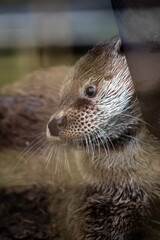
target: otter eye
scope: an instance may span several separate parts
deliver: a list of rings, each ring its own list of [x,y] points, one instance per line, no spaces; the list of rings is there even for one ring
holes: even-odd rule
[[[94,86],[90,86],[86,88],[85,93],[86,96],[91,98],[95,96],[96,94],[96,87]]]

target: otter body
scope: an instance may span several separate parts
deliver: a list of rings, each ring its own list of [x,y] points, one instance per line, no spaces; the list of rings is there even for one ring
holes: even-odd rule
[[[51,208],[56,206],[51,216],[59,215],[56,219],[62,227],[66,224],[68,230],[61,239],[88,240],[99,239],[116,240],[143,239],[143,235],[150,213],[150,203],[159,196],[160,163],[159,159],[160,153],[159,139],[150,134],[142,117],[135,91],[127,65],[125,57],[121,51],[121,43],[117,38],[112,40],[97,46],[80,59],[70,72],[64,84],[60,81],[68,73],[68,68],[63,68],[37,72],[31,75],[28,80],[19,87],[15,85],[15,91],[4,90],[3,94],[0,99],[1,105],[0,117],[1,127],[1,146],[9,148],[21,148],[39,136],[50,113],[55,112],[51,117],[47,126],[47,138],[54,145],[67,145],[76,150],[78,154],[75,160],[83,176],[83,181],[78,180],[74,186],[75,191],[72,195],[70,189],[65,196],[63,185],[60,194],[54,194],[56,203]],[[56,97],[57,90],[52,87],[56,81],[61,82],[62,86],[60,100],[58,107]],[[26,176],[35,177],[35,173],[30,171]],[[51,106],[47,114],[45,107]],[[56,207],[62,202],[60,210]],[[44,148],[39,152],[42,156]],[[55,90],[48,93],[48,89]],[[66,219],[63,218],[66,213]]]
[[[50,118],[47,128],[47,136],[49,140],[55,144],[68,144],[81,153],[81,161],[77,161],[83,175],[83,182],[81,187],[74,196],[68,208],[68,224],[72,238],[78,240],[98,240],[102,239],[111,240],[120,240],[139,239],[143,238],[144,228],[148,220],[150,202],[155,198],[159,198],[160,163],[159,158],[160,148],[158,139],[149,133],[143,120],[134,88],[125,57],[121,51],[121,41],[116,38],[95,47],[79,60],[68,76],[66,82],[61,91],[61,100],[57,111]]]

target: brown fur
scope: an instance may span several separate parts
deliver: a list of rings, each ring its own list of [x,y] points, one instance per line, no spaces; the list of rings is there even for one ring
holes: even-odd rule
[[[97,46],[82,58],[78,62],[68,76],[67,81],[61,91],[61,100],[58,111],[54,113],[51,119],[65,116],[67,124],[59,131],[59,141],[68,142],[73,146],[78,145],[82,153],[82,159],[78,163],[84,178],[84,187],[77,196],[77,201],[75,195],[72,206],[71,204],[68,218],[72,225],[71,233],[74,239],[80,240],[85,239],[89,240],[98,239],[114,240],[123,239],[129,240],[130,239],[139,240],[143,238],[144,225],[146,224],[149,211],[149,203],[155,196],[159,198],[160,190],[159,186],[160,172],[160,162],[159,160],[160,148],[158,139],[150,134],[142,117],[131,78],[124,55],[120,51],[120,41],[114,38],[113,40]],[[85,87],[95,85],[97,90],[97,96],[90,98],[85,95]],[[56,142],[58,138],[50,135],[48,130],[47,135],[50,141]],[[97,132],[100,127],[105,134]],[[104,135],[101,141],[99,139],[99,135]],[[106,101],[101,109],[102,101]],[[99,91],[102,95],[98,95]]]

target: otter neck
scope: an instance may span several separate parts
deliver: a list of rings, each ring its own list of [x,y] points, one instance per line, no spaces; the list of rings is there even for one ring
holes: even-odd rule
[[[157,146],[158,144],[157,139],[153,139],[154,137],[149,134],[146,128],[143,128],[129,144],[122,148],[117,151],[112,150],[111,152],[107,154],[104,151],[99,154],[98,151],[93,154],[86,153],[82,160],[82,164],[81,167],[83,176],[85,181],[89,184],[93,184],[99,186],[105,186],[103,187],[114,185],[124,185],[127,183],[134,184],[138,184],[142,186],[147,190],[150,186],[145,183],[150,182],[155,182],[153,172],[157,170],[160,166],[159,160],[160,146],[157,152]],[[154,161],[154,169],[152,164]],[[153,193],[156,189],[152,190]],[[150,181],[147,180],[150,179]]]

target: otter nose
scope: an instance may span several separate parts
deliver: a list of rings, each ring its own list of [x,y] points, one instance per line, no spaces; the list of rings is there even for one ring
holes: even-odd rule
[[[51,135],[54,136],[58,136],[60,131],[63,130],[64,126],[65,128],[66,122],[66,117],[64,116],[58,119],[54,118],[48,123],[48,128],[50,132]]]

